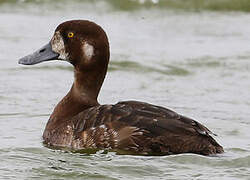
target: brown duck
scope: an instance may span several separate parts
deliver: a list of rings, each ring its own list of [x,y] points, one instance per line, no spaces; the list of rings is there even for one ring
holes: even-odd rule
[[[205,155],[209,155],[223,152],[223,147],[218,144],[211,136],[212,134],[210,130],[201,124],[194,120],[178,114],[166,108],[142,102],[134,101],[127,101],[119,102],[114,105],[100,105],[97,100],[98,95],[105,77],[107,70],[110,56],[108,39],[106,34],[100,26],[92,22],[85,20],[73,20],[62,23],[58,26],[50,42],[39,50],[19,60],[19,64],[32,65],[45,61],[56,60],[61,60],[70,62],[74,67],[74,82],[68,94],[58,103],[49,119],[43,134],[44,143],[54,147],[69,148],[73,151],[77,150],[94,149],[103,149],[126,152],[130,154],[148,154],[163,155],[183,153],[195,153]]]

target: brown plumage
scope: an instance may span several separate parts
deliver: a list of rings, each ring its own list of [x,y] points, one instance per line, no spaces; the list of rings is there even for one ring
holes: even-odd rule
[[[136,101],[128,101],[120,102],[114,105],[99,105],[97,98],[104,79],[106,74],[109,60],[109,46],[107,36],[101,27],[90,21],[78,20],[65,22],[58,26],[53,37],[51,42],[33,54],[20,59],[19,63],[24,64],[35,64],[44,61],[55,59],[64,60],[70,62],[74,67],[75,80],[70,91],[59,103],[54,110],[46,126],[43,136],[45,143],[52,146],[69,148],[73,150],[94,149],[107,149],[134,154],[149,154],[160,155],[184,153],[194,153],[206,155],[214,154],[223,152],[223,148],[211,137],[212,133],[205,127],[196,121],[178,114],[166,108]]]

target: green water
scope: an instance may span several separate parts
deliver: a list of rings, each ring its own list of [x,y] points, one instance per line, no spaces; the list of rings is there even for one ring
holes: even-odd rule
[[[0,179],[141,179],[220,179],[250,179],[250,79],[250,1],[244,0],[188,0],[151,1],[141,0],[73,1],[59,0],[55,1],[45,0],[30,1],[0,0],[0,161]],[[219,135],[216,140],[225,147],[225,154],[213,157],[208,157],[190,154],[157,157],[153,156],[139,156],[117,155],[113,152],[105,153],[100,151],[92,155],[66,152],[57,150],[53,150],[43,146],[41,136],[50,114],[57,103],[68,91],[71,86],[73,78],[72,66],[64,62],[48,62],[31,67],[23,66],[16,64],[19,58],[37,49],[49,41],[57,25],[66,20],[72,19],[88,19],[94,21],[102,26],[108,34],[111,48],[111,61],[108,73],[98,100],[103,104],[114,103],[118,101],[135,99],[164,106],[197,120]]]

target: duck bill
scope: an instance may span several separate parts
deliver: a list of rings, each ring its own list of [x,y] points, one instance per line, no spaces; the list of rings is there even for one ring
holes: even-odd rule
[[[48,44],[44,46],[38,50],[31,54],[24,57],[20,59],[18,63],[20,64],[27,65],[31,65],[40,63],[45,61],[56,60],[58,59],[59,55],[59,54],[53,51],[52,48],[51,43],[48,43]]]

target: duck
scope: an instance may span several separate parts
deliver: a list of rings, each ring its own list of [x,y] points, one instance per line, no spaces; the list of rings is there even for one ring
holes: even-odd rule
[[[203,155],[212,155],[219,154],[224,152],[223,147],[213,138],[214,134],[205,126],[193,119],[177,113],[167,108],[143,102],[133,100],[127,101],[122,101],[115,104],[108,104],[100,105],[97,99],[107,72],[110,56],[110,51],[108,38],[102,27],[91,21],[85,20],[71,20],[59,24],[56,29],[51,40],[44,46],[33,53],[22,58],[18,62],[23,65],[32,65],[47,61],[57,60],[70,62],[74,69],[74,81],[72,87],[66,95],[55,107],[46,125],[43,135],[43,141],[46,146],[57,148],[65,148],[71,151],[78,151],[92,149],[120,152],[126,152],[127,154],[150,155],[166,155],[186,153],[191,153]]]

